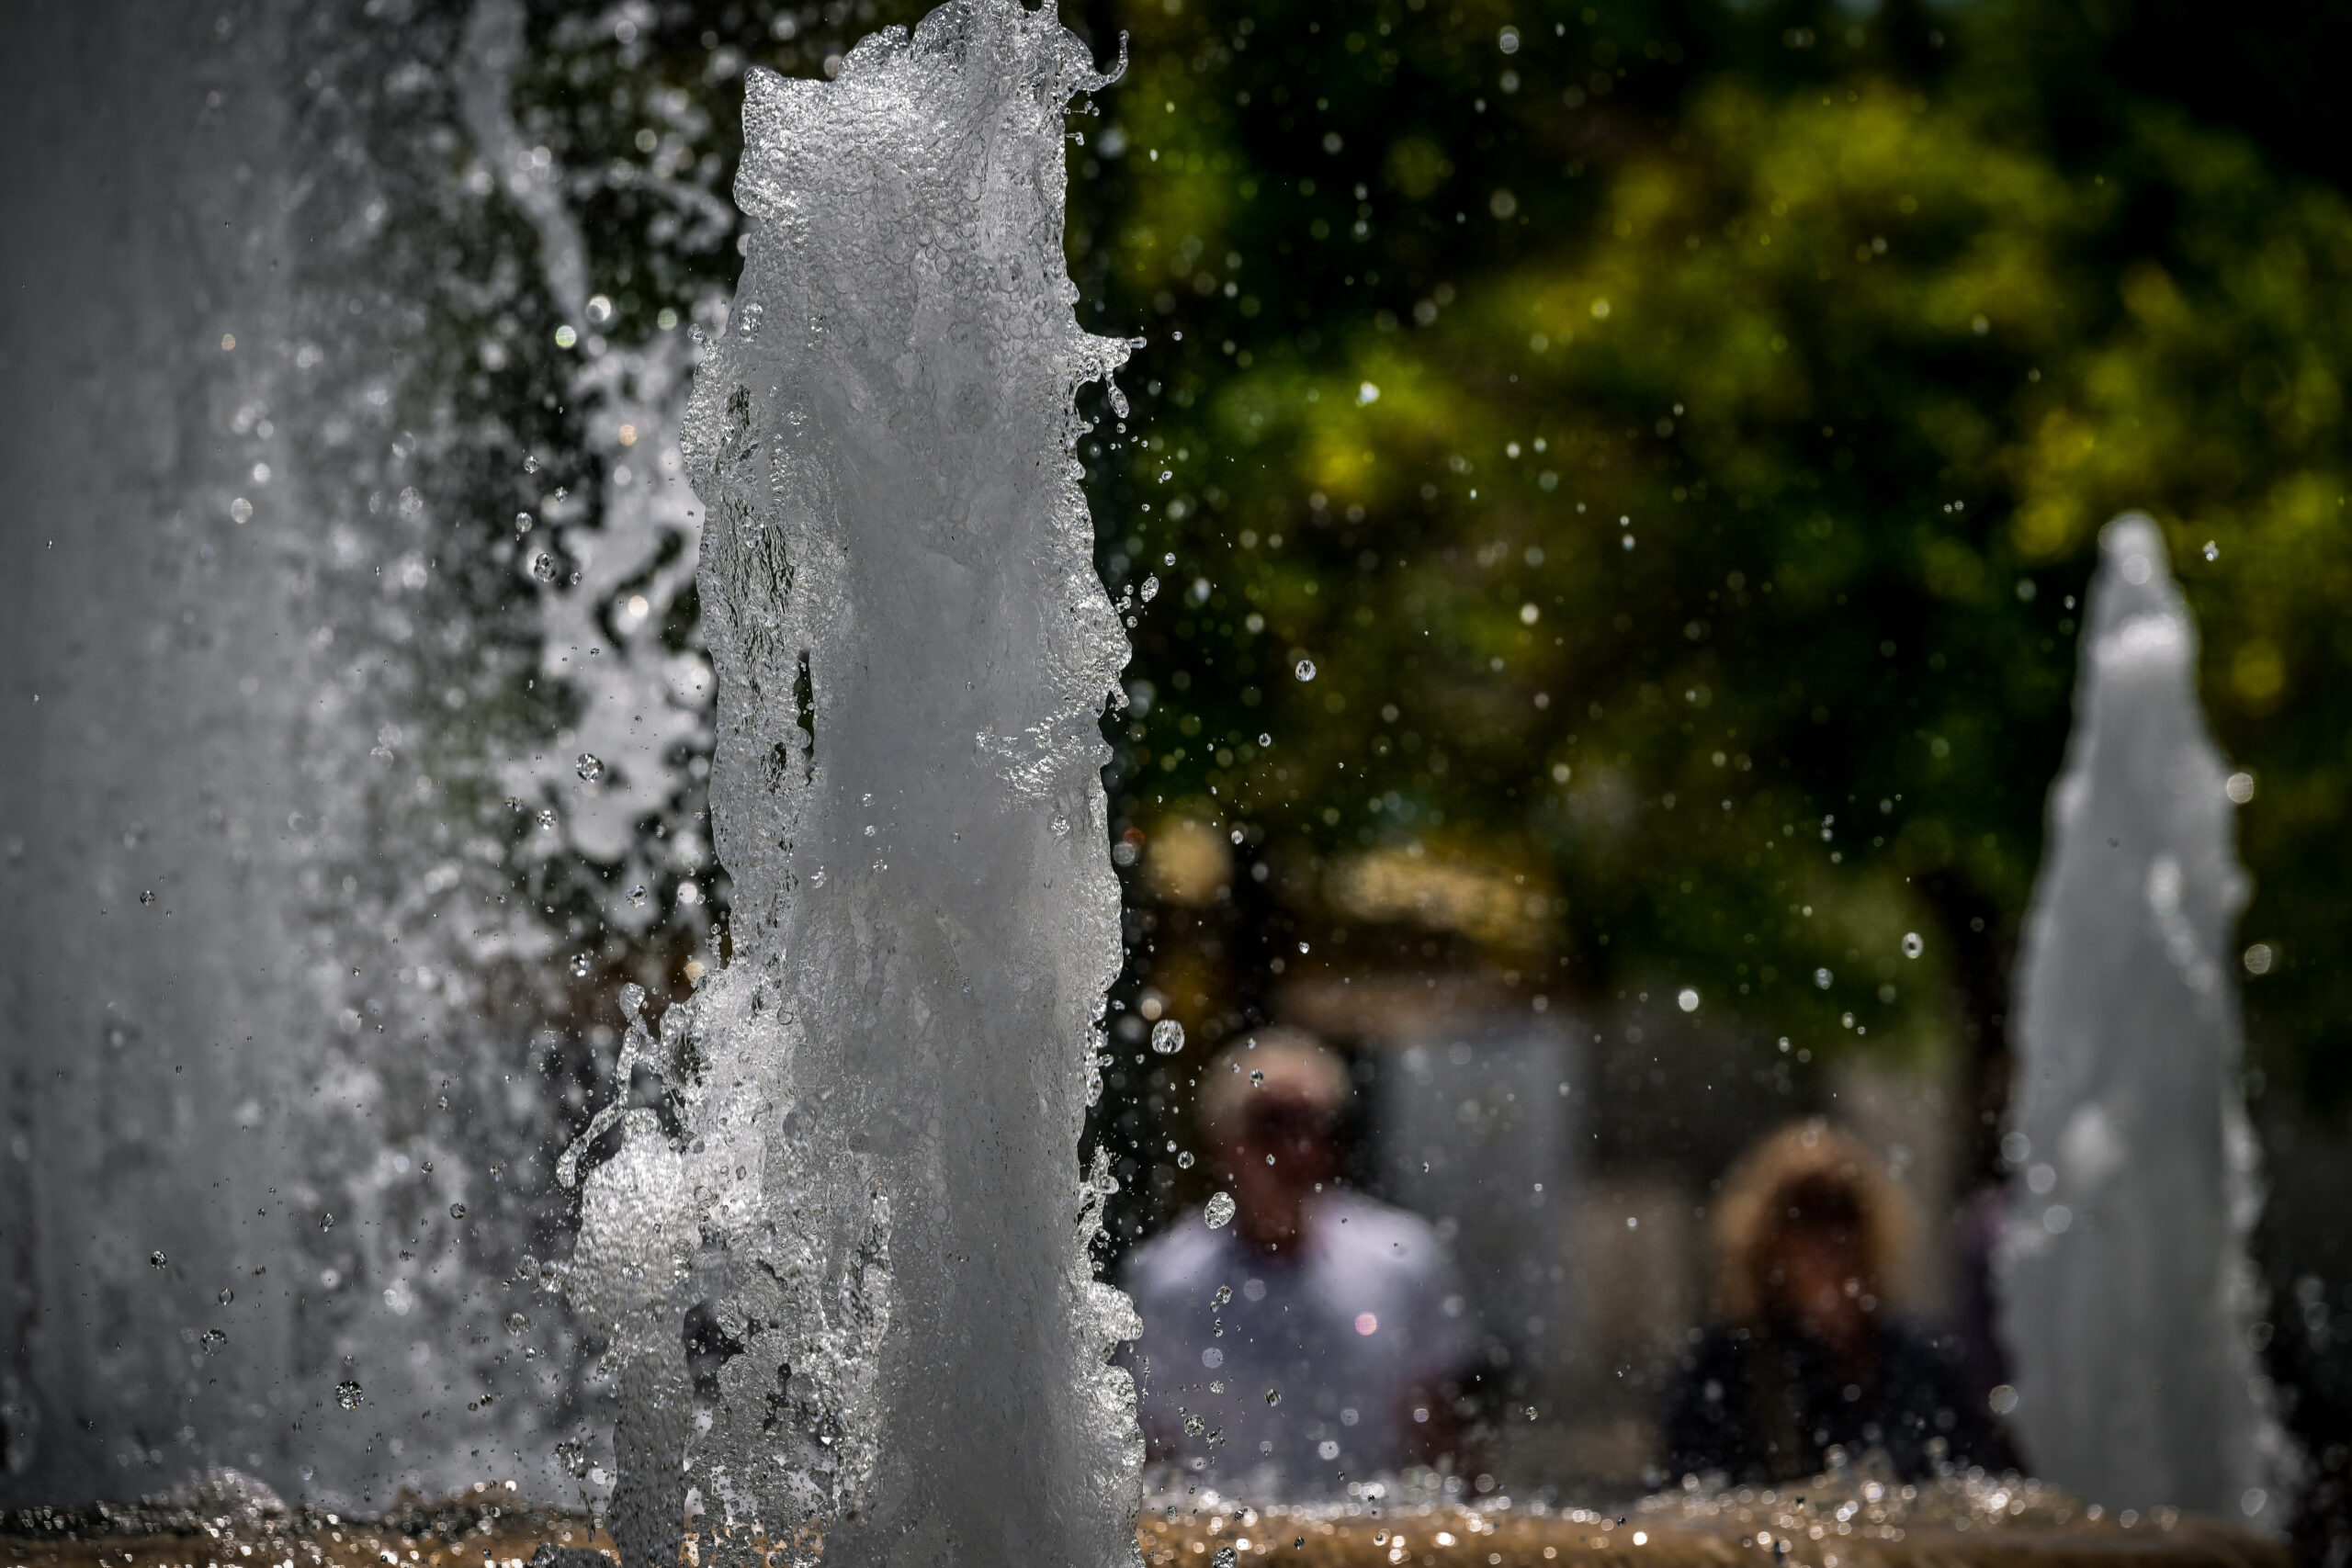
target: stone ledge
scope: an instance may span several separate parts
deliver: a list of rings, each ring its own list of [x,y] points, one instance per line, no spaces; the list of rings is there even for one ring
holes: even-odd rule
[[[1711,1517],[1677,1517],[1684,1499],[1654,1499],[1620,1516],[1583,1511],[1413,1505],[1349,1515],[1341,1509],[1235,1506],[1212,1501],[1172,1520],[1157,1507],[1138,1526],[1138,1543],[1147,1568],[2294,1568],[2286,1545],[2217,1520],[2176,1514],[2127,1525],[2112,1518],[1872,1522],[1862,1515],[1838,1521],[1829,1499],[1741,1502],[1710,1499]],[[497,1517],[415,1519],[407,1532],[394,1525],[281,1515],[135,1533],[104,1527],[0,1536],[0,1568],[525,1568],[544,1547],[559,1548],[573,1562],[613,1547],[588,1520],[521,1511]]]
[[[1138,1531],[1147,1568],[2120,1568],[2126,1562],[2218,1568],[2293,1568],[2286,1545],[2222,1521],[2165,1511],[2160,1518],[2124,1524],[2111,1517],[1871,1521],[1863,1514],[1839,1520],[1836,1505],[1821,1507],[1796,1500],[1719,1505],[1709,1518],[1675,1517],[1679,1499],[1653,1500],[1621,1516],[1575,1510],[1490,1509],[1430,1506],[1349,1514],[1326,1508],[1203,1508],[1198,1516],[1148,1513]]]

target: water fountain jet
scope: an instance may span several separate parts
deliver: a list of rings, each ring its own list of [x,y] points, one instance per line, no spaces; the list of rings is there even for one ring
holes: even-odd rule
[[[1094,1565],[1132,1560],[1139,1445],[1127,1376],[1104,1362],[1133,1317],[1088,1258],[1107,1170],[1083,1179],[1076,1158],[1105,991],[1121,961],[1098,720],[1127,651],[1099,577],[1075,458],[1074,390],[1120,364],[1125,345],[1080,332],[1063,254],[1065,106],[1102,79],[1072,34],[1012,0],[961,0],[852,51],[832,84],[751,75],[738,197],[751,231],[734,307],[698,374],[685,451],[707,511],[700,581],[705,629],[719,680],[712,829],[733,886],[732,959],[688,1004],[632,1028],[625,1059],[662,1077],[670,1110],[615,1108],[622,1147],[587,1177],[574,1300],[611,1337],[623,1396],[613,1530],[627,1563],[673,1561],[684,1536],[702,1559],[851,1562],[1039,1560]],[[723,1360],[696,1408],[684,1332],[690,1313]]]
[[[2284,1445],[2247,1349],[2256,1284],[2245,1246],[2259,1208],[2257,1152],[2238,1079],[2242,1043],[2231,940],[2248,885],[2235,857],[2227,769],[2197,703],[2197,634],[2154,521],[2134,513],[2108,525],[2086,609],[2075,728],[2064,773],[2051,793],[2048,848],[2029,920],[2018,984],[2018,1100],[2006,1149],[2019,1172],[2007,1244],[2004,1330],[2015,1360],[2016,1422],[2038,1472],[2112,1508],[2173,1506],[2260,1518]]]

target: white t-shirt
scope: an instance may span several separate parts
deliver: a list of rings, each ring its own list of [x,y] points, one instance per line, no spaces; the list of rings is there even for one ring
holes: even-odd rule
[[[1453,1264],[1430,1227],[1417,1217],[1340,1188],[1314,1199],[1300,1249],[1264,1253],[1240,1237],[1233,1226],[1211,1230],[1196,1208],[1130,1257],[1123,1280],[1145,1326],[1125,1358],[1138,1376],[1141,1424],[1157,1449],[1227,1494],[1275,1498],[1340,1494],[1346,1482],[1393,1472],[1411,1459],[1414,1391],[1425,1396],[1467,1371],[1478,1340]]]

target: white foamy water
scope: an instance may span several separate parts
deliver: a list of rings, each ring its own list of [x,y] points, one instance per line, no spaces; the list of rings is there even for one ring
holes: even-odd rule
[[[2196,694],[2197,635],[2153,521],[2130,513],[2107,527],[2085,618],[2073,739],[2050,802],[2049,840],[2025,939],[2018,987],[2019,1058],[2009,1154],[2017,1170],[2007,1240],[2004,1329],[2015,1361],[2016,1424],[2035,1472],[2113,1509],[2169,1505],[2272,1523],[2284,1444],[2247,1346],[2258,1286],[2245,1247],[2259,1209],[2257,1154],[2238,1077],[2242,1047],[2233,938],[2248,884],[2237,860],[2226,766],[2208,730]]]
[[[706,507],[699,595],[719,688],[711,795],[715,848],[733,884],[730,963],[626,1049],[662,1076],[671,1109],[622,1111],[620,1150],[588,1173],[574,1300],[613,1340],[623,1400],[613,1529],[630,1564],[673,1561],[688,1530],[703,1561],[749,1562],[763,1543],[831,1563],[1013,1560],[1089,1564],[1132,1562],[1140,1450],[1130,1382],[1105,1357],[1134,1323],[1125,1298],[1093,1279],[1088,1251],[1109,1177],[1078,1166],[1105,991],[1121,961],[1097,719],[1127,651],[1095,569],[1075,457],[1074,389],[1119,364],[1125,348],[1080,331],[1063,255],[1065,107],[1098,80],[1080,44],[1052,17],[1007,0],[971,0],[860,44],[831,84],[752,74],[738,194],[752,236],[738,297],[696,378],[684,458]],[[691,1313],[717,1376],[697,1396],[685,1343]]]

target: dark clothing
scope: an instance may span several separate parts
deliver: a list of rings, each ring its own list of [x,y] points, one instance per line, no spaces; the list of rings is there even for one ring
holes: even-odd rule
[[[1827,1449],[1839,1445],[1857,1461],[1873,1449],[1883,1451],[1901,1479],[1914,1482],[1932,1475],[1939,1454],[1956,1465],[2014,1469],[2014,1452],[1952,1355],[1917,1326],[1897,1321],[1878,1324],[1871,1374],[1855,1379],[1839,1370],[1824,1346],[1792,1326],[1758,1326],[1711,1329],[1695,1344],[1665,1403],[1663,1437],[1669,1475],[1724,1475],[1732,1484],[1767,1483],[1813,1475],[1826,1469]]]
[[[2007,1183],[1994,1183],[1982,1189],[1961,1209],[1956,1277],[1956,1299],[1951,1315],[1955,1356],[1976,1398],[1983,1399],[2009,1380],[2007,1356],[1998,1336],[1998,1295],[1995,1280],[1996,1261],[2007,1215],[2009,1194]]]

